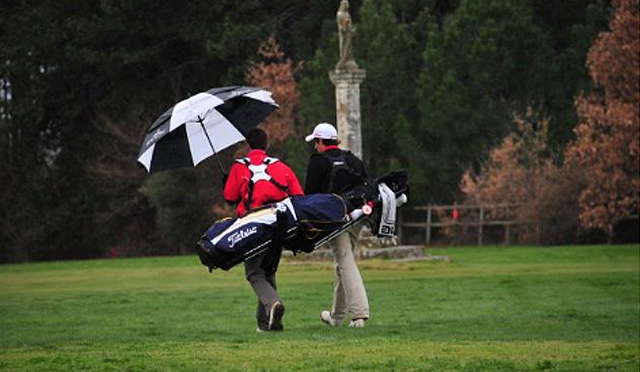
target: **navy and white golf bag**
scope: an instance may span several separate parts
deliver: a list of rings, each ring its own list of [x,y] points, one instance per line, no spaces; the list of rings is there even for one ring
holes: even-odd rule
[[[240,218],[225,219],[218,221],[205,231],[196,247],[202,263],[210,269],[219,268],[227,270],[239,263],[256,255],[274,246],[294,247],[286,242],[291,241],[295,236],[308,237],[301,241],[305,245],[290,249],[310,251],[314,249],[312,240],[321,238],[338,229],[346,222],[347,212],[343,199],[333,194],[315,194],[289,198],[253,211]]]
[[[240,218],[228,218],[216,222],[206,230],[196,246],[202,264],[212,270],[218,268],[226,270],[272,247],[283,247],[296,253],[300,251],[309,253],[355,224],[366,218],[378,236],[393,236],[395,229],[395,209],[406,201],[409,193],[407,172],[393,172],[360,186],[353,188],[342,195],[330,194],[316,194],[292,197],[276,203],[254,210]]]

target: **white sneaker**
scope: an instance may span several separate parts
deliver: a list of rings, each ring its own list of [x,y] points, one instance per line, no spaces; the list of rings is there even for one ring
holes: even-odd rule
[[[339,326],[341,322],[341,321],[336,320],[333,318],[332,317],[330,312],[325,310],[326,311],[322,311],[320,315],[321,319],[324,323],[329,325],[332,326]]]
[[[350,327],[359,328],[363,328],[365,325],[365,319],[354,319],[350,321],[349,326]]]

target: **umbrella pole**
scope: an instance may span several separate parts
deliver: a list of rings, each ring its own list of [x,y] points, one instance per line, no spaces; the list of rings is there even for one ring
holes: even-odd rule
[[[225,178],[227,175],[222,166],[221,162],[209,136],[208,132],[207,132],[203,122],[203,119],[199,116],[198,115],[198,120],[203,130],[217,161],[222,174]]]

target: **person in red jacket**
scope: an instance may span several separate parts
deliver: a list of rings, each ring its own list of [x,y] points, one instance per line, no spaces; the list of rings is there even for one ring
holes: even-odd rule
[[[266,132],[256,128],[247,134],[247,141],[251,149],[245,158],[238,159],[232,167],[224,188],[223,195],[226,201],[233,204],[237,203],[237,215],[241,218],[248,210],[271,203],[281,201],[288,196],[303,195],[303,190],[296,176],[289,166],[278,159],[267,156],[266,151],[268,144],[268,136]]]
[[[293,171],[284,163],[276,158],[270,157],[265,153],[268,146],[268,136],[265,131],[257,128],[248,133],[246,139],[251,149],[245,158],[237,159],[231,169],[223,190],[223,196],[227,202],[237,204],[236,216],[241,217],[254,208],[281,201],[289,196],[303,195],[303,190]],[[258,331],[283,331],[282,320],[284,313],[284,307],[278,295],[275,278],[283,247],[279,246],[268,249],[260,254],[245,261],[245,275],[252,287],[258,298],[257,315]]]

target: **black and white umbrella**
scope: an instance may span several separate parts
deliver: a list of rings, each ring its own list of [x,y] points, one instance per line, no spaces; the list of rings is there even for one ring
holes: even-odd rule
[[[193,167],[205,159],[230,146],[245,139],[246,134],[278,107],[268,91],[259,88],[240,86],[216,88],[195,95],[178,103],[160,116],[148,129],[137,160],[151,173],[182,167]]]

